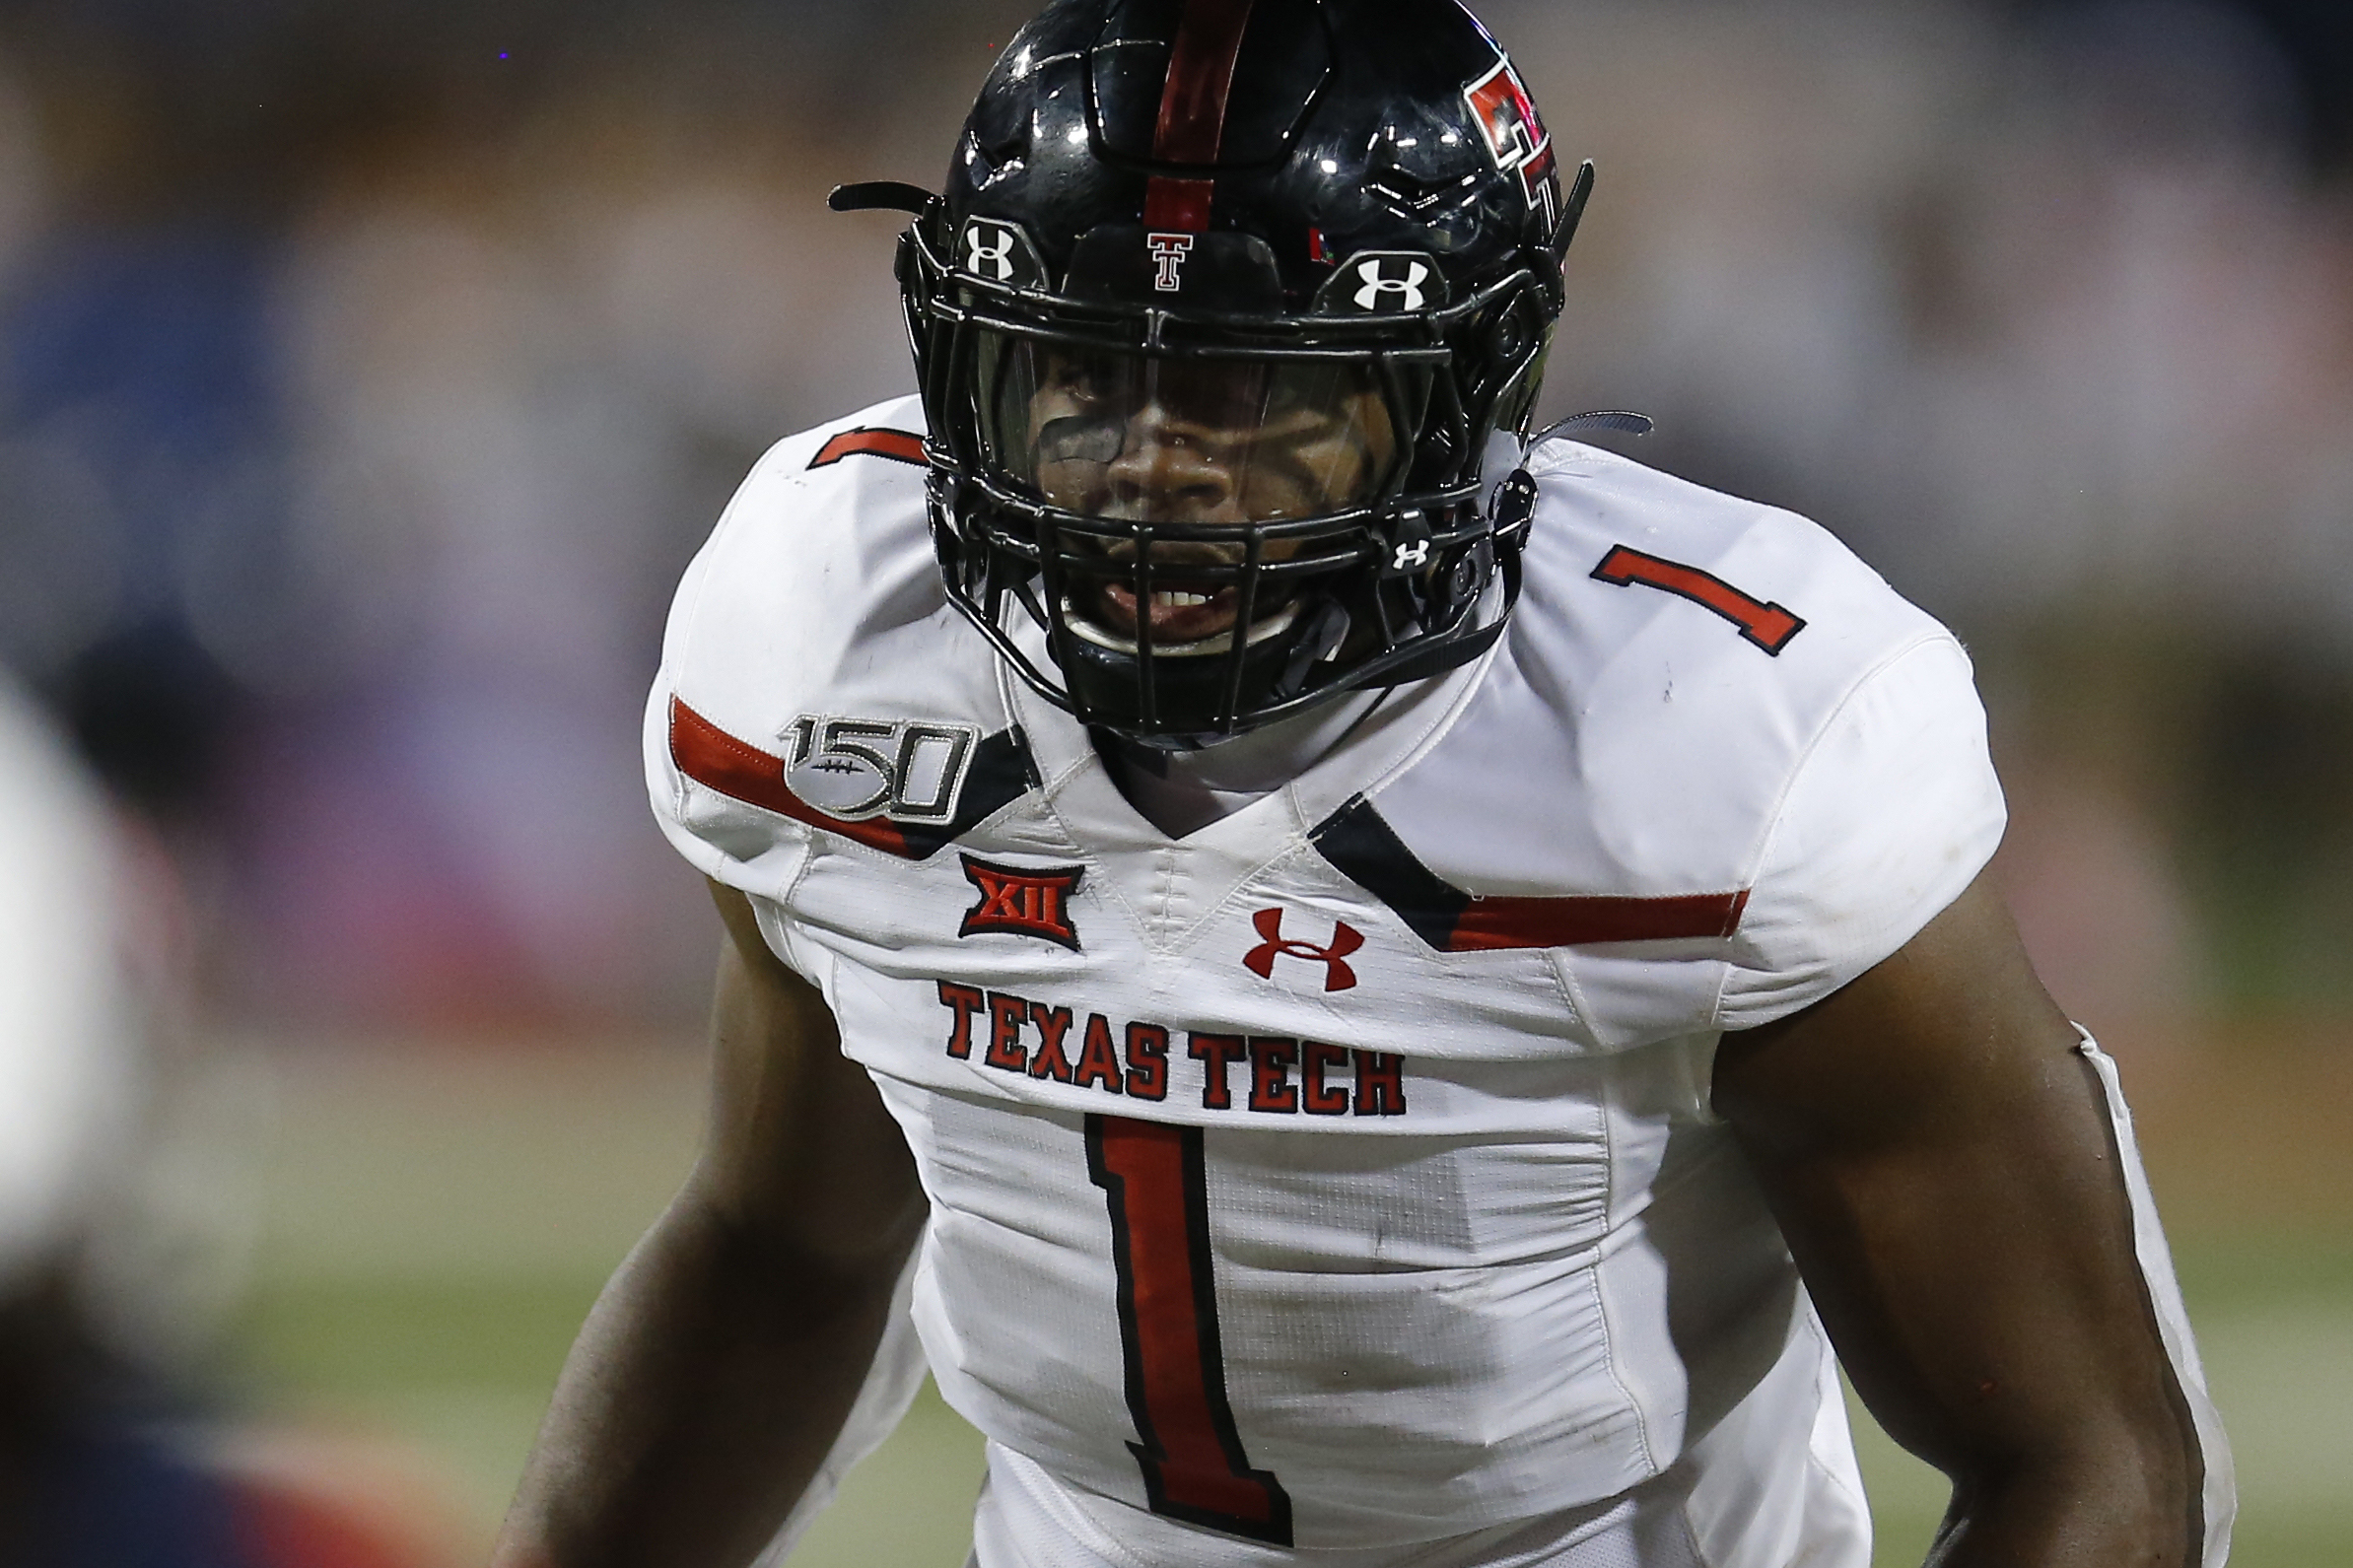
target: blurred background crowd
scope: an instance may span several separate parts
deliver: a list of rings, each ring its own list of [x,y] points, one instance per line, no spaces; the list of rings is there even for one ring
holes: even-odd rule
[[[956,121],[1023,4],[554,0],[15,0],[0,27],[0,652],[62,709],[112,779],[174,825],[211,920],[207,993],[242,1018],[398,1025],[686,1016],[703,982],[707,943],[642,809],[632,736],[669,587],[735,479],[776,436],[909,385],[888,267],[888,220],[824,212],[832,181],[883,175],[935,182]],[[1645,458],[1819,515],[1966,636],[1983,664],[2026,832],[2048,852],[2019,890],[2064,997],[2088,1013],[2341,1009],[2353,996],[2339,935],[2353,909],[2353,11],[2318,0],[1498,3],[1486,8],[1535,83],[1562,148],[1601,165],[1599,203],[1576,252],[1552,408],[1633,405],[1660,421]]]
[[[185,1036],[270,1040],[285,1057],[336,1041],[501,1043],[690,1035],[717,938],[699,888],[650,827],[636,728],[671,585],[739,476],[779,435],[910,387],[884,216],[826,213],[833,182],[886,176],[936,185],[957,122],[1027,0],[0,0],[0,654],[111,790],[167,929],[150,941]],[[2353,7],[2340,0],[1488,0],[1565,155],[1600,165],[1547,393],[1548,415],[1629,406],[1658,420],[1636,457],[1818,516],[1965,637],[1978,662],[2015,816],[2002,873],[2051,989],[2132,1066],[2307,1084],[2245,1112],[2255,1141],[2321,1091],[2257,1059],[2353,1057]],[[373,1078],[350,1094],[431,1117]]]
[[[797,0],[12,0],[0,20],[0,655],[61,707],[111,779],[171,822],[207,915],[206,994],[239,1017],[406,1026],[687,1016],[704,976],[706,930],[645,823],[631,738],[669,585],[736,478],[776,436],[909,385],[881,218],[828,216],[820,198],[840,178],[934,179],[970,93],[1025,5]],[[1628,404],[1659,419],[1645,458],[1818,514],[1966,636],[1982,663],[2038,873],[2016,890],[2064,997],[2092,1014],[2340,1010],[2353,996],[2339,935],[2353,908],[2353,12],[2324,0],[1619,2],[1490,4],[1566,149],[1603,170],[1551,383],[1553,410]]]

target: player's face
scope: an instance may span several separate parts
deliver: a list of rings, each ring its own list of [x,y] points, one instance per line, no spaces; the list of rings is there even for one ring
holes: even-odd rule
[[[1184,577],[1187,566],[1231,566],[1244,560],[1243,525],[1327,514],[1370,500],[1387,477],[1397,448],[1386,405],[1363,364],[1164,360],[1110,353],[1048,348],[1025,352],[1024,404],[1006,424],[1027,436],[1016,458],[1045,501],[1061,510],[1120,521],[1236,528],[1235,542],[1201,537],[1150,544],[1153,580],[1147,615],[1154,647],[1175,654],[1230,630],[1239,612],[1239,590],[1231,583]],[[1134,581],[1109,577],[1073,594],[1073,610],[1123,640],[1138,637],[1140,609]],[[1104,541],[1098,548],[1111,561],[1133,561],[1140,551],[1133,541]],[[1286,560],[1297,546],[1279,538],[1264,545],[1262,560]],[[1261,598],[1256,625],[1281,608]]]

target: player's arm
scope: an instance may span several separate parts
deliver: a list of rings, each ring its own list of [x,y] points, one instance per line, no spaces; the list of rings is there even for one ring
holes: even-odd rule
[[[2130,1208],[2103,1092],[2073,1029],[2035,978],[2000,899],[1982,879],[1899,952],[1826,999],[1786,1019],[1723,1039],[1713,1096],[1752,1160],[1839,1354],[1864,1401],[1893,1437],[1952,1478],[1956,1490],[1933,1559],[1941,1568],[1979,1564],[2194,1568],[2202,1553],[2200,1449],[2136,1260]]]
[[[496,1568],[742,1568],[769,1539],[821,1465],[855,1402],[884,1328],[897,1278],[925,1211],[909,1152],[864,1070],[841,1057],[833,1021],[817,992],[769,952],[743,895],[714,885],[727,929],[714,1007],[715,1096],[707,1144],[686,1186],[607,1285],[567,1361],[495,1559]]]

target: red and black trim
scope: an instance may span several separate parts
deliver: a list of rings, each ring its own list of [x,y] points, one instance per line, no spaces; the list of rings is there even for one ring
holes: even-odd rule
[[[1161,165],[1212,167],[1218,162],[1236,67],[1254,0],[1186,0],[1175,32],[1153,143],[1153,160]],[[1155,173],[1147,181],[1142,225],[1149,232],[1200,234],[1209,231],[1214,179],[1180,177]]]
[[[1089,1114],[1084,1130],[1089,1179],[1107,1194],[1128,1404],[1140,1441],[1129,1445],[1141,1467],[1151,1512],[1284,1548],[1292,1545],[1291,1499],[1272,1471],[1252,1467],[1240,1438],[1226,1390],[1210,1239],[1203,1129]]]
[[[1738,928],[1749,895],[1747,891],[1648,898],[1612,896],[1526,897],[1516,896],[1476,897],[1435,875],[1413,854],[1368,800],[1359,795],[1312,831],[1311,842],[1327,861],[1393,911],[1433,950],[1450,953],[1575,946],[1629,941],[1727,938]]]
[[[1591,574],[1592,579],[1616,585],[1637,584],[1657,588],[1697,603],[1736,625],[1744,638],[1775,657],[1807,623],[1782,605],[1758,600],[1703,570],[1652,556],[1622,544],[1614,546]]]
[[[669,742],[672,759],[686,777],[719,792],[903,858],[924,860],[1040,784],[1023,732],[1016,725],[983,738],[974,750],[953,819],[942,823],[903,823],[879,817],[853,822],[835,818],[806,804],[786,785],[785,760],[728,734],[673,696],[670,703]]]
[[[920,467],[927,465],[923,438],[916,433],[886,428],[860,428],[836,434],[824,443],[808,465],[810,470],[830,466],[853,456],[875,456]]]

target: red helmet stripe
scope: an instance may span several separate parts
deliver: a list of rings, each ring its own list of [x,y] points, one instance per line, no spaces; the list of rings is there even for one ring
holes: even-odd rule
[[[1212,166],[1218,157],[1239,51],[1254,0],[1185,0],[1174,36],[1153,146],[1153,158],[1166,164]],[[1208,231],[1213,179],[1182,178],[1155,174],[1148,179],[1143,222],[1147,231],[1158,233],[1200,233]]]
[[[1239,51],[1254,0],[1186,0],[1177,25],[1152,151],[1157,162],[1210,166],[1217,160]]]
[[[1198,234],[1208,231],[1214,180],[1189,179],[1152,175],[1147,182],[1143,222],[1147,231],[1164,234]]]

